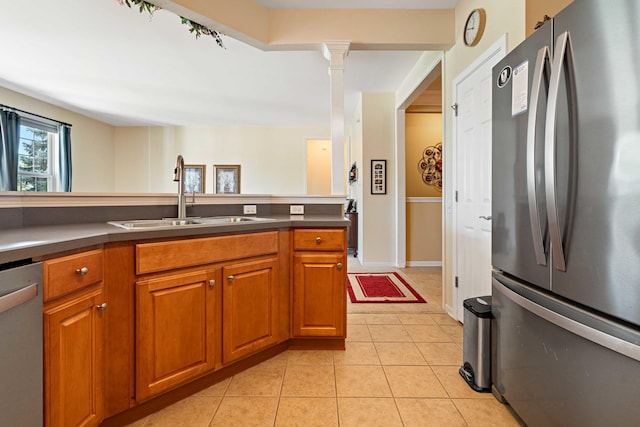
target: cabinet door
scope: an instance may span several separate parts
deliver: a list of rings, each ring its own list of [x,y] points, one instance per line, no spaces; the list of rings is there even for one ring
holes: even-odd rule
[[[200,270],[200,271],[169,275],[136,282],[136,399],[141,400],[171,388],[213,369],[215,365],[215,271]]]
[[[344,337],[346,310],[346,262],[344,252],[337,253],[329,252],[327,253],[296,253],[294,257],[293,315],[293,335],[299,337]]]
[[[45,425],[49,427],[90,426],[98,425],[102,421],[103,411],[103,394],[102,389],[103,373],[103,330],[104,314],[101,306],[103,302],[102,289],[79,296],[70,301],[55,306],[44,311],[45,343]]]
[[[264,259],[227,265],[223,269],[223,363],[227,363],[252,353],[277,342],[278,334],[277,324],[278,302],[278,265],[277,258]]]

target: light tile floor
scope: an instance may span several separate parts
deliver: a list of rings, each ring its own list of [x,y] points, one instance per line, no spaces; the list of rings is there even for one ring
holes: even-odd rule
[[[410,280],[411,285],[427,300],[427,304],[353,304],[348,301],[348,336],[345,351],[287,351],[275,357],[134,423],[134,427],[169,426],[201,427],[212,426],[338,426],[342,427],[359,426],[521,426],[508,408],[496,401],[490,393],[477,393],[471,390],[458,374],[462,359],[463,326],[443,312],[441,305],[441,268],[399,268]],[[355,258],[349,257],[349,272],[376,271],[362,268]]]

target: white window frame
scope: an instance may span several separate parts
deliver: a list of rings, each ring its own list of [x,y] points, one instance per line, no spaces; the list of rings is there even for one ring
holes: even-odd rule
[[[59,137],[58,126],[53,124],[49,120],[43,119],[37,117],[22,115],[20,121],[20,126],[30,127],[45,131],[49,133],[48,144],[48,157],[47,161],[49,173],[45,174],[44,173],[24,172],[18,171],[18,181],[20,176],[43,178],[47,179],[47,192],[57,192],[60,188],[60,178],[59,163],[57,160],[59,156]],[[43,192],[35,190],[32,192]]]

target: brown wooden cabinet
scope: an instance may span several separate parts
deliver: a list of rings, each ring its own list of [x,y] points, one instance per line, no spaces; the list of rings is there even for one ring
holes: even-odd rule
[[[129,422],[131,413],[143,414],[149,406],[165,404],[188,389],[192,390],[209,381],[247,367],[290,346],[294,348],[343,348],[346,328],[346,228],[316,229],[296,228],[242,234],[141,242],[108,242],[103,248],[44,261],[45,367],[45,417],[47,426],[112,425]]]
[[[241,235],[213,237],[137,244],[135,262],[137,275],[135,299],[135,400],[141,401],[186,383],[226,364],[256,352],[279,341],[282,335],[279,319],[279,302],[282,298],[278,251],[278,232],[264,232]]]
[[[345,230],[319,230],[295,230],[294,239],[293,312],[293,337],[344,337],[346,321],[346,275]]]
[[[228,264],[223,267],[223,363],[229,363],[278,342],[279,285],[278,260],[275,256],[268,258]]]
[[[104,340],[103,329],[105,308],[102,287],[102,251],[98,250],[44,262],[44,293],[46,302],[43,315],[44,327],[44,363],[45,427],[96,426],[103,420],[103,382]]]
[[[136,282],[136,399],[141,400],[167,390],[214,369],[215,365],[216,337],[216,284],[220,282],[220,270],[214,268],[178,273],[168,274]]]

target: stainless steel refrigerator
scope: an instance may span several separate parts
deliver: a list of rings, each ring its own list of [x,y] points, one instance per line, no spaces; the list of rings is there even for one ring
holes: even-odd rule
[[[492,311],[494,316],[492,368],[493,391],[497,397],[505,399],[529,426],[623,426],[640,424],[640,2],[636,0],[576,0],[505,57],[493,70],[492,233]]]

